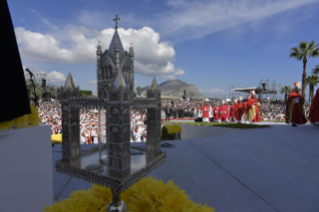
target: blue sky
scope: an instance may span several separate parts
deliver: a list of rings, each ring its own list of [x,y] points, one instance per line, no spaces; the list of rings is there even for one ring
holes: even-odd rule
[[[228,0],[193,1],[181,0],[152,0],[118,1],[96,0],[43,1],[37,0],[8,0],[22,60],[24,66],[29,67],[31,71],[50,73],[50,83],[62,85],[69,71],[81,89],[89,89],[96,93],[96,46],[100,40],[104,51],[108,47],[115,28],[113,19],[117,13],[121,19],[119,23],[119,33],[126,51],[132,42],[135,52],[135,86],[145,87],[151,83],[153,76],[157,77],[158,83],[171,79],[179,79],[197,86],[203,94],[210,96],[228,96],[230,86],[257,86],[260,79],[276,79],[276,83],[293,86],[294,81],[301,81],[303,65],[301,61],[289,58],[290,48],[298,46],[300,41],[310,41],[314,40],[319,44],[319,29],[318,25],[319,15],[319,0],[260,0],[256,1],[252,0],[232,1]],[[308,75],[314,67],[319,64],[319,58],[309,58],[307,65]]]

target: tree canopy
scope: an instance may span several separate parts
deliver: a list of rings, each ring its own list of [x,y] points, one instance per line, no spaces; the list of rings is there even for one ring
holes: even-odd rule
[[[92,96],[93,94],[91,90],[80,90],[80,96]]]

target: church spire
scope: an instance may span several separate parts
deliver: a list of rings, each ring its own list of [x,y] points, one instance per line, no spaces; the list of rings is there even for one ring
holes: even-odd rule
[[[157,90],[158,88],[157,82],[155,77],[154,76],[150,89],[153,91]]]
[[[72,88],[70,89],[75,88],[75,85],[73,79],[71,75],[71,73],[69,73],[65,84],[65,88]]]
[[[116,21],[115,30],[112,40],[109,47],[109,53],[110,51],[113,55],[115,52],[116,48],[118,48],[120,53],[122,54],[124,53],[124,49],[120,38],[119,35],[118,31],[117,30],[118,26],[117,21],[121,19],[116,15],[116,18],[112,20]]]

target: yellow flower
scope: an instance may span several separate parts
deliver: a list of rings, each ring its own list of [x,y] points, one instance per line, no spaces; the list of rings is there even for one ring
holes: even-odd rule
[[[144,178],[131,187],[125,192],[122,193],[122,199],[127,205],[128,212],[139,212],[143,211],[154,212],[212,212],[216,210],[208,206],[193,202],[184,191],[180,190],[171,180],[165,185],[163,181],[159,181],[150,177]],[[75,211],[82,212],[103,212],[107,211],[107,207],[112,200],[112,196],[111,189],[94,184],[92,188],[87,190],[73,191],[68,199],[62,200],[52,206],[45,206],[44,212],[71,212]]]
[[[40,121],[40,119],[37,108],[31,105],[30,104],[31,114],[27,114],[23,116],[19,117],[16,118],[11,121],[7,121],[0,123],[0,130],[7,129],[9,129],[13,127],[22,128],[26,128],[26,127],[38,125],[38,124]]]
[[[22,128],[26,126],[25,117],[26,116],[20,116],[22,117],[18,117],[13,120],[14,124],[17,128]]]
[[[62,134],[51,134],[51,137],[52,143],[60,143],[61,145],[62,141]]]
[[[13,127],[13,121],[5,121],[1,123],[0,124],[0,130],[2,130],[9,129]]]
[[[38,125],[40,121],[40,119],[37,108],[32,105],[30,105],[31,113],[32,114],[26,114],[25,117],[25,121],[30,125],[35,126],[33,125]]]
[[[163,126],[167,129],[167,133],[170,134],[176,133],[180,133],[182,132],[182,128],[177,124],[172,124],[174,125],[167,125]]]

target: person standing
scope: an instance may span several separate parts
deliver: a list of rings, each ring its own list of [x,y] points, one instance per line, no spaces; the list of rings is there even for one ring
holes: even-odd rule
[[[238,123],[244,123],[244,105],[242,101],[243,99],[241,95],[238,99],[238,101],[235,105],[235,121]]]
[[[201,122],[202,122],[203,112],[202,104],[199,104],[199,107],[197,108],[198,112],[198,121]]]
[[[309,114],[309,120],[312,124],[319,125],[319,88],[318,88],[314,97],[312,103]]]
[[[221,122],[227,122],[227,106],[225,105],[225,101],[223,100],[222,99],[222,103],[220,107],[219,108],[219,117]]]
[[[258,99],[257,100],[255,92],[253,89],[251,92],[251,98],[247,101],[246,110],[248,112],[249,120],[250,123],[256,123],[260,122],[260,103]]]
[[[205,122],[209,122],[209,114],[210,108],[207,103],[208,103],[206,100],[202,109],[203,111],[203,120],[201,121]]]
[[[250,96],[248,93],[246,102],[243,103],[245,113],[244,111],[244,122],[241,123],[249,123],[249,114],[247,110],[247,104],[250,98]]]
[[[217,102],[213,109],[214,122],[220,122],[219,115],[219,103]]]
[[[300,93],[301,89],[301,84],[300,82],[296,83],[295,81],[294,86],[294,91],[291,92],[288,98],[288,99],[286,107],[285,120],[287,124],[291,123],[293,127],[296,127],[298,123],[299,124],[304,124],[308,121],[307,120],[305,116],[304,106],[304,99]]]
[[[237,103],[237,99],[234,99],[234,100],[233,104],[231,101],[230,113],[229,122],[235,122],[235,104]]]
[[[214,106],[212,102],[210,105],[209,103],[209,109],[210,107],[209,114],[209,122],[212,122],[213,120],[213,110]]]
[[[167,105],[165,111],[166,119],[164,120],[169,121],[170,121],[171,110],[169,106]]]

